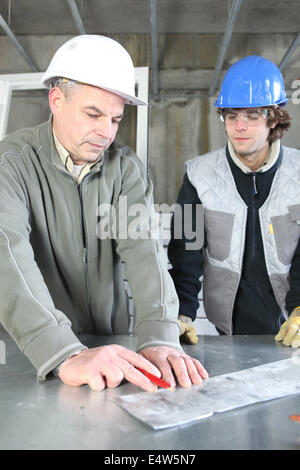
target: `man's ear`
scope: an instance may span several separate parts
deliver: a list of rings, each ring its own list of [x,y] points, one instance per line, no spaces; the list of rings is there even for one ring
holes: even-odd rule
[[[278,121],[273,121],[275,122],[272,122],[271,126],[270,124],[270,129],[274,129],[278,123]]]
[[[64,104],[66,100],[66,99],[62,91],[59,87],[54,87],[50,89],[49,94],[49,102],[50,108],[53,114],[53,115],[57,114]]]

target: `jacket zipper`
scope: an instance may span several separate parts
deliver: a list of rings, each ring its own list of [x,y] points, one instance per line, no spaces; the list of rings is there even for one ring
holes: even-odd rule
[[[256,237],[256,216],[255,201],[255,197],[258,192],[257,190],[256,183],[256,175],[255,171],[252,175],[253,190],[251,192],[251,204],[252,224],[252,233],[251,254],[251,258],[253,262],[255,261],[255,257]]]
[[[84,273],[85,279],[85,283],[87,298],[88,310],[90,315],[92,316],[91,313],[91,303],[90,292],[88,272],[88,263],[87,254],[88,248],[87,246],[86,227],[84,216],[83,208],[82,193],[82,185],[83,179],[81,183],[78,188],[78,186],[76,181],[74,181],[79,200],[80,213],[82,232],[83,253]]]
[[[86,246],[84,246],[83,251],[84,268],[85,274],[85,282],[86,286],[87,298],[88,308],[91,315],[91,307],[90,290],[89,286],[88,269],[87,250]]]
[[[254,173],[256,172],[252,173],[252,177],[253,185],[254,195],[256,195],[258,193],[256,185],[256,173]]]

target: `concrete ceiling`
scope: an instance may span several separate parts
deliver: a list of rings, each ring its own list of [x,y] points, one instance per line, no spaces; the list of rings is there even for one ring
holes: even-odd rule
[[[67,0],[0,0],[0,13],[9,24],[15,35],[71,35],[79,33],[70,12]],[[225,28],[228,15],[233,0],[157,0],[157,33],[223,33]],[[76,0],[76,4],[82,19],[87,33],[105,34],[110,33],[150,33],[150,0]],[[237,33],[298,33],[300,28],[300,0],[245,0],[242,5],[233,31]],[[0,27],[0,36],[5,34]]]
[[[159,36],[158,42],[171,40],[175,47],[173,56],[177,54],[176,41],[194,33],[193,44],[187,46],[188,51],[199,56],[199,37],[206,55],[211,53],[210,64],[204,62],[200,65],[191,60],[195,70],[190,71],[188,77],[190,81],[184,85],[189,89],[209,89],[209,96],[213,95],[222,75],[228,66],[239,58],[252,53],[265,56],[277,64],[283,72],[287,87],[291,89],[295,79],[300,77],[300,0],[156,0],[157,15],[156,20],[156,32]],[[44,70],[56,49],[70,36],[82,34],[72,15],[70,4],[78,10],[85,32],[89,34],[122,35],[140,34],[151,38],[151,56],[141,65],[151,65],[152,89],[156,96],[158,75],[162,89],[172,89],[182,88],[182,73],[185,72],[183,60],[179,70],[161,70],[169,66],[161,67],[161,50],[155,43],[156,34],[151,29],[151,4],[154,0],[0,0],[0,36],[3,40],[0,58],[0,73],[26,72],[29,64],[32,71]],[[1,26],[2,19],[8,24],[10,37],[6,38],[6,33]],[[129,48],[131,54],[138,65],[137,54],[141,55],[140,48],[133,51]],[[31,58],[25,58],[27,51],[33,56],[38,67],[31,63]],[[164,46],[164,62],[168,62],[168,46]],[[8,58],[10,54],[13,58],[14,68]],[[180,75],[181,79],[176,80],[176,73]],[[20,54],[16,57],[16,51],[15,46]],[[231,28],[229,18],[233,19]],[[232,13],[235,8],[238,14]]]

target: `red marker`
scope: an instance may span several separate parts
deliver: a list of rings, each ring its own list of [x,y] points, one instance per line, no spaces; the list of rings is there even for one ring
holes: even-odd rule
[[[290,418],[291,420],[300,422],[300,415],[291,415]]]
[[[139,371],[145,375],[151,382],[163,388],[168,389],[174,390],[174,389],[170,384],[154,375],[138,367],[136,367]]]

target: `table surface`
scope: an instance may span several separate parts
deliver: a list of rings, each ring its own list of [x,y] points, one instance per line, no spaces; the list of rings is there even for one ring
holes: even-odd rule
[[[114,397],[130,393],[140,393],[140,389],[130,383],[124,383],[117,388],[100,392],[92,391],[86,386],[73,388],[65,385],[56,377],[37,383],[35,370],[26,357],[21,353],[12,339],[0,329],[0,339],[5,342],[6,356],[6,364],[0,364],[0,449],[57,449],[142,450],[255,449],[300,449],[300,423],[289,419],[289,415],[300,414],[300,395],[293,396],[256,404],[222,413],[217,413],[206,419],[183,426],[157,431],[139,421],[113,402]],[[274,341],[273,336],[200,336],[198,346],[183,346],[186,352],[199,360],[207,369],[211,377],[289,358],[299,352]],[[136,342],[134,336],[120,336],[110,337],[83,335],[79,338],[89,347],[117,343],[134,350]]]

